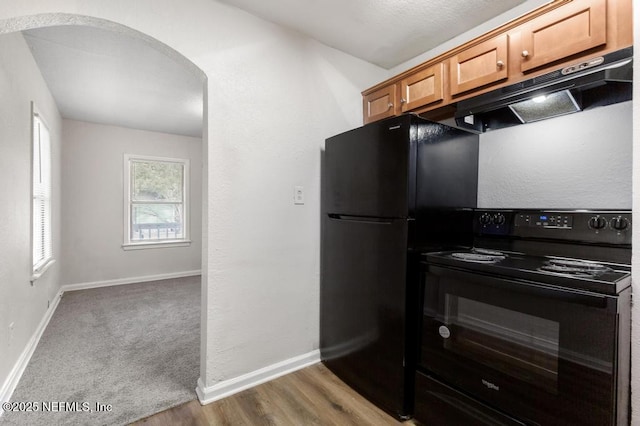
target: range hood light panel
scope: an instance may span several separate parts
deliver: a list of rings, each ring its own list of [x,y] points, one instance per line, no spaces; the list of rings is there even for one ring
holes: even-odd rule
[[[553,93],[544,96],[539,96],[523,101],[508,106],[522,123],[527,123],[537,121],[544,119],[581,111],[581,108],[569,90],[565,90]]]
[[[503,128],[612,104],[632,100],[633,62],[633,47],[628,47],[611,53],[557,69],[544,74],[459,101],[455,105],[454,119],[458,127],[477,132]],[[467,118],[474,113],[474,119]]]

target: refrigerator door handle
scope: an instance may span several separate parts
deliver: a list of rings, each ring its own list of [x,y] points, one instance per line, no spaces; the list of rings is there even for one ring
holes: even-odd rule
[[[392,224],[400,218],[386,218],[363,216],[346,215],[336,214],[328,214],[328,217],[333,220],[337,220],[355,222],[361,223],[382,224]]]

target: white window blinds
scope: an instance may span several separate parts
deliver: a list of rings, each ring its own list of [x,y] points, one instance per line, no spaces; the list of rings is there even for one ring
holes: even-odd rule
[[[51,201],[51,152],[50,135],[48,129],[38,114],[33,114],[33,146],[32,185],[33,203],[32,210],[33,232],[32,236],[33,242],[33,271],[37,272],[43,269],[52,259]]]

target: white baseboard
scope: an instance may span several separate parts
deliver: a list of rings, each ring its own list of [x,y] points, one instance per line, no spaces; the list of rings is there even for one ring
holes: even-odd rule
[[[9,401],[20,380],[22,375],[32,356],[38,344],[41,337],[56,309],[64,292],[61,288],[54,298],[52,302],[31,338],[27,344],[7,378],[0,389],[0,417],[4,414],[4,410],[1,408],[1,404]]]
[[[201,275],[201,270],[194,270],[192,271],[187,271],[171,273],[153,275],[109,280],[63,285],[62,288],[63,291],[72,291],[119,285],[132,284],[137,283],[154,281],[187,277],[192,276]]]
[[[225,380],[207,388],[199,377],[196,392],[199,400],[202,405],[208,404],[218,400],[290,373],[320,362],[320,354],[319,350],[315,350],[308,353],[279,362],[232,379]]]

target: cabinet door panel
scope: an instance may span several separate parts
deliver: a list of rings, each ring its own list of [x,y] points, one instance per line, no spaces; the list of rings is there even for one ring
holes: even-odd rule
[[[606,44],[606,0],[581,0],[572,2],[553,11],[537,18],[525,25],[522,32],[522,53],[521,71],[527,71],[604,44]]]
[[[451,58],[450,67],[450,75],[451,93],[454,95],[484,86],[507,78],[508,60],[507,48],[508,44],[507,34],[503,34],[479,44],[469,49],[465,50]]]
[[[364,116],[364,120],[365,124],[371,122],[390,117],[395,116],[395,110],[394,105],[396,97],[396,85],[393,84],[365,96],[363,100]]]
[[[401,81],[402,112],[406,112],[425,105],[443,100],[443,64],[441,63],[421,71],[406,78]]]

